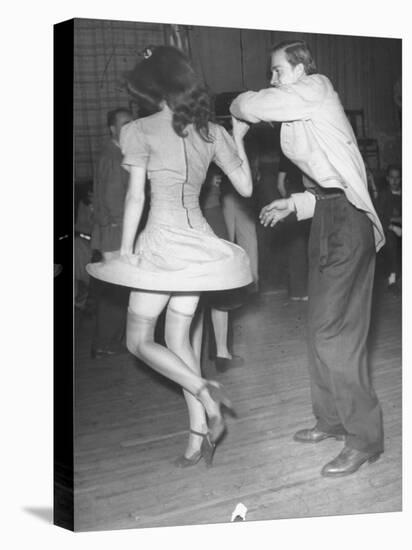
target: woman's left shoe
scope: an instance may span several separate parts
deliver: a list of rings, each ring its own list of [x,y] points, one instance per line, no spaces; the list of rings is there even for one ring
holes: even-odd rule
[[[191,429],[189,433],[202,437],[202,443],[199,451],[197,451],[189,457],[183,455],[175,460],[175,464],[177,467],[184,468],[196,465],[199,461],[203,458],[207,467],[211,467],[216,446],[210,440],[209,433],[202,433]]]
[[[212,444],[217,444],[224,434],[226,427],[224,419],[221,410],[222,406],[226,407],[234,415],[235,413],[230,400],[226,394],[222,385],[214,381],[206,381],[199,391],[197,392],[196,397],[202,402],[200,395],[204,390],[208,391],[210,397],[218,407],[219,414],[213,415],[208,415],[209,421],[209,430],[210,440]]]

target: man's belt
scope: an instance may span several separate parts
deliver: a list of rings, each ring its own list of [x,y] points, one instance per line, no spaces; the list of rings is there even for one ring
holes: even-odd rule
[[[316,200],[321,200],[337,198],[344,196],[344,191],[338,188],[324,188],[318,187],[320,188],[312,188],[306,189],[310,192],[315,196]]]

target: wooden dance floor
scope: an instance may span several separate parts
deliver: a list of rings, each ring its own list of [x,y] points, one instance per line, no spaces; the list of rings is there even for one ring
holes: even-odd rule
[[[228,434],[216,450],[213,468],[207,470],[202,460],[196,467],[177,469],[172,462],[185,448],[189,423],[181,391],[127,354],[115,358],[90,360],[90,343],[93,320],[82,317],[77,321],[75,451],[75,530],[94,530],[168,526],[229,522],[235,506],[241,501],[248,509],[246,521],[286,518],[401,511],[401,297],[390,294],[381,282],[376,289],[370,343],[370,355],[374,384],[383,408],[386,450],[377,463],[363,465],[357,474],[345,478],[329,479],[320,476],[320,468],[340,451],[343,442],[328,440],[316,445],[296,444],[291,437],[297,429],[313,425],[306,362],[305,323],[307,304],[289,302],[284,291],[267,289],[236,313],[234,320],[234,351],[245,358],[245,366],[217,375],[214,366],[205,353],[204,376],[222,381],[233,401],[238,417],[228,419]]]

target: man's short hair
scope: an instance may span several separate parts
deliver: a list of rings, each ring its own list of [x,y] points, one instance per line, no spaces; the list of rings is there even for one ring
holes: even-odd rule
[[[318,71],[310,49],[307,43],[302,40],[287,40],[279,43],[272,47],[271,54],[281,50],[284,50],[288,62],[294,67],[300,63],[302,63],[306,74],[309,75],[318,73]]]
[[[121,114],[126,114],[132,116],[132,112],[127,108],[122,107],[109,111],[107,114],[107,126],[109,127],[115,125],[116,123],[117,116]]]

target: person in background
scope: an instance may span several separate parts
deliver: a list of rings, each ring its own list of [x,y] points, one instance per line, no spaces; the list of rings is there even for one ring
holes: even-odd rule
[[[120,132],[123,126],[132,120],[132,113],[126,108],[121,107],[111,111],[107,115],[107,124],[109,131],[109,136],[100,152],[95,168],[94,181],[93,214],[94,221],[91,244],[92,249],[99,251],[103,258],[110,258],[112,254],[120,249],[125,198],[128,186],[128,173],[121,165],[123,157],[119,143]],[[125,332],[129,292],[127,288],[102,281],[96,281],[96,320],[91,353],[92,358],[103,358],[124,352],[125,348],[122,342]]]
[[[93,224],[93,206],[92,202],[93,198],[92,182],[83,185],[86,191],[80,199],[78,203],[75,227],[74,255],[75,263],[75,306],[83,311],[86,307],[89,291],[89,276],[86,270],[86,265],[90,262],[92,257],[91,240],[91,236]]]
[[[368,162],[365,161],[365,166],[367,181],[368,189],[372,199],[375,203],[378,199],[378,190],[376,185],[374,176]]]
[[[226,372],[228,369],[243,366],[244,362],[243,358],[235,354],[230,350],[229,339],[232,335],[230,313],[227,308],[230,301],[230,291],[224,291],[220,292],[211,292],[202,294],[201,306],[207,309],[210,314],[210,318],[212,331],[209,338],[209,352],[210,358],[214,360],[217,372]],[[216,235],[221,239],[230,240],[228,234],[226,223],[222,212],[221,199],[221,187],[223,174],[216,165],[212,164],[209,169],[201,194],[200,201],[203,214],[206,220]]]
[[[248,255],[250,260],[253,277],[253,285],[247,290],[253,292],[257,292],[259,288],[258,261],[258,245],[256,227],[256,220],[257,216],[254,211],[252,198],[240,196],[227,178],[223,178],[223,186],[221,200],[222,210],[227,230],[229,240],[236,243],[244,249]],[[254,161],[249,155],[249,161],[251,165],[253,181],[257,181],[253,172]]]
[[[285,236],[287,251],[286,250],[287,260],[288,288],[290,301],[307,301],[308,255],[308,242],[310,227],[310,221],[306,220],[299,223],[294,223],[297,217],[292,214],[290,218],[296,218],[291,220],[288,217],[288,223],[283,224],[283,235]],[[296,193],[304,191],[304,187],[302,181],[302,174],[298,167],[287,158],[281,151],[280,156],[277,186],[280,195],[285,198],[290,197],[292,193]]]
[[[379,210],[386,238],[386,245],[384,249],[384,257],[386,266],[388,287],[392,290],[399,291],[399,283],[401,274],[402,258],[402,205],[401,182],[401,168],[396,165],[389,165],[386,171],[386,180],[387,186],[381,194],[379,202]]]
[[[400,129],[402,132],[402,77],[400,76],[396,81],[393,87],[393,97],[395,105],[396,105],[399,123]]]
[[[337,94],[328,78],[319,73],[308,45],[302,40],[289,40],[276,45],[271,52],[272,88],[239,94],[230,107],[231,115],[251,123],[281,121],[281,148],[285,155],[315,183],[315,187],[272,202],[263,208],[260,215],[262,224],[272,226],[295,212],[298,220],[313,218],[309,242],[308,321],[309,367],[313,411],[316,422],[315,427],[302,429],[295,433],[294,440],[301,443],[318,443],[328,438],[345,440],[344,447],[334,459],[323,466],[321,474],[328,477],[338,477],[353,474],[366,462],[374,462],[384,450],[382,412],[369,376],[366,344],[369,331],[376,253],[385,243],[384,233],[368,192],[365,166],[357,145],[356,138]]]

